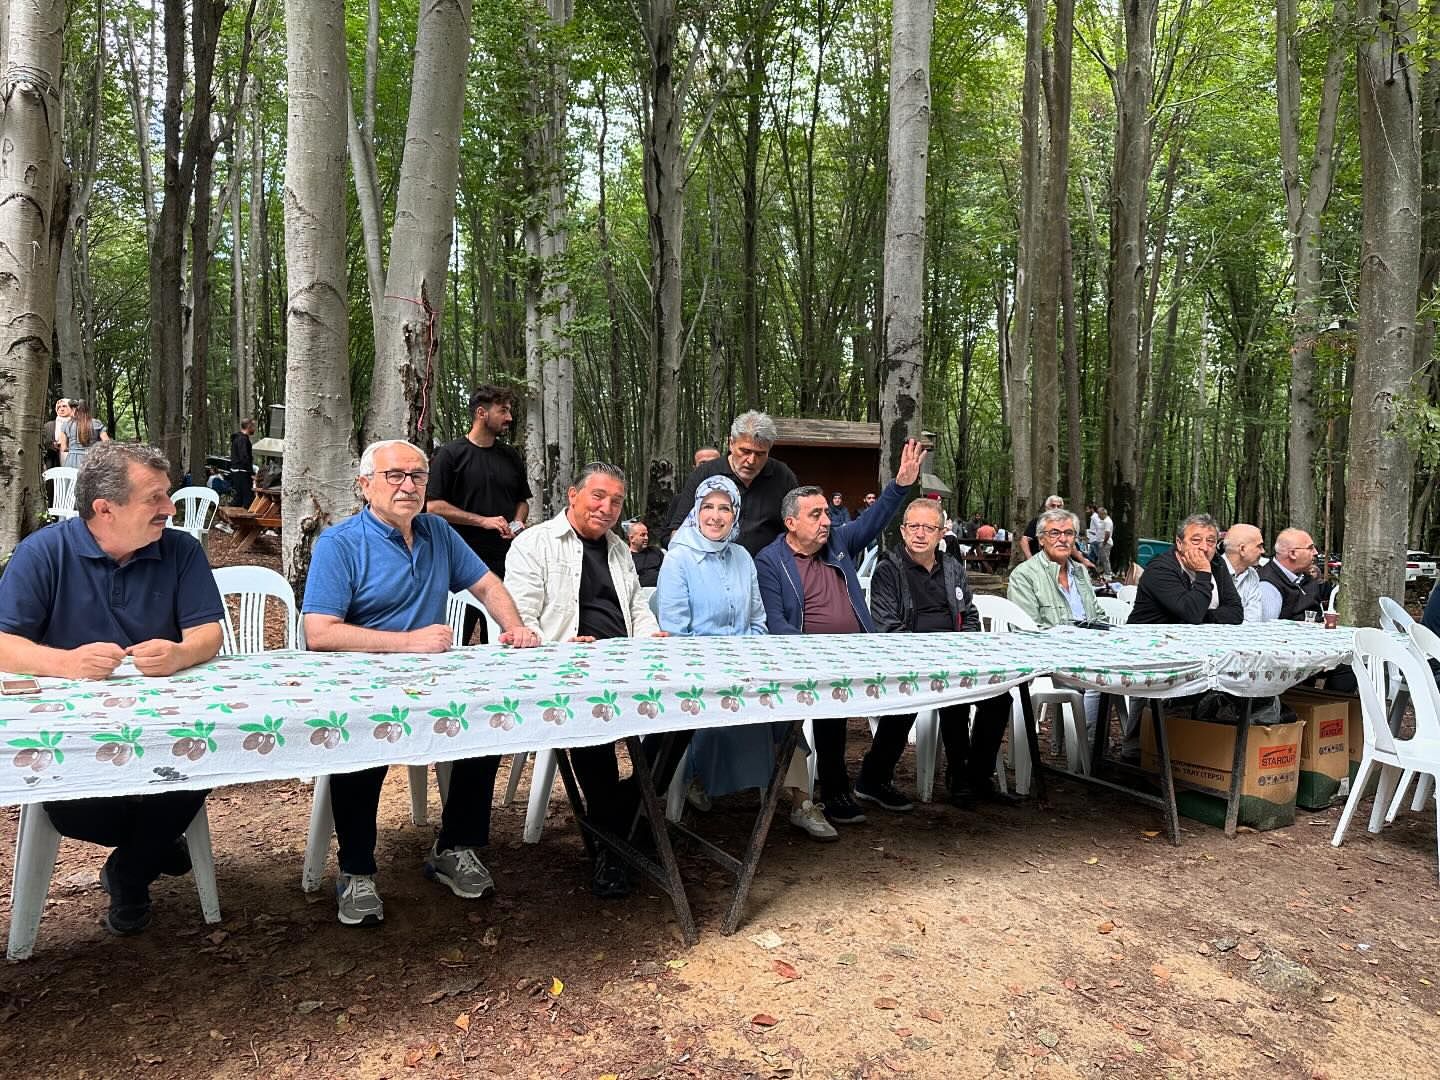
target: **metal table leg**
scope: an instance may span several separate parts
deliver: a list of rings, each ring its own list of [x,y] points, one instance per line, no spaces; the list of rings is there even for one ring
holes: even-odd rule
[[[1252,698],[1244,698],[1237,726],[1231,782],[1227,802],[1224,833],[1231,838],[1236,834],[1240,799],[1240,793],[1243,782],[1249,731],[1251,726]]]
[[[1018,688],[1028,747],[1032,763],[1031,779],[1033,796],[1039,803],[1044,803],[1046,793],[1042,760],[1040,754],[1037,726],[1029,690],[1029,682],[1019,684]]]
[[[1166,815],[1166,825],[1173,845],[1179,846],[1179,825],[1171,758],[1162,699],[1157,698],[1149,701],[1157,749],[1160,759],[1160,780],[1162,807]]]

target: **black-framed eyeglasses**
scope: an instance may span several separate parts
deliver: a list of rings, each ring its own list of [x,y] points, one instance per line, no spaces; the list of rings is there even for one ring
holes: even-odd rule
[[[1052,530],[1044,530],[1041,535],[1048,539],[1067,539],[1072,540],[1076,538],[1077,534],[1075,530]]]
[[[382,477],[391,487],[400,487],[407,478],[417,487],[423,486],[427,483],[429,474],[427,470],[407,470],[391,469],[378,472],[374,475]]]
[[[903,529],[913,532],[919,532],[928,535],[932,535],[941,531],[942,526],[922,523],[911,522],[902,525]]]

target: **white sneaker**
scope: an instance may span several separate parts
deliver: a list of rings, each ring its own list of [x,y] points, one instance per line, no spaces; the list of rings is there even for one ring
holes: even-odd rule
[[[826,818],[820,809],[810,800],[806,799],[801,805],[792,810],[789,819],[791,824],[805,832],[812,838],[819,841],[838,841],[839,834]]]

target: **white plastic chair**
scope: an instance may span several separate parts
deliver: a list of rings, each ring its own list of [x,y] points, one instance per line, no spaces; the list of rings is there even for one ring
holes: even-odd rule
[[[170,497],[176,506],[177,515],[167,520],[167,527],[180,529],[189,533],[203,546],[218,511],[219,495],[208,487],[190,486],[176,490]],[[182,524],[175,523],[177,517],[182,520]]]
[[[1430,659],[1440,660],[1440,640],[1430,629],[1412,619],[1404,628],[1411,646],[1425,663],[1427,671]],[[1386,816],[1386,823],[1393,822],[1403,804],[1406,792],[1416,775],[1416,770],[1407,768],[1402,776]],[[1433,793],[1435,779],[1432,775],[1421,772],[1410,810],[1417,812],[1423,810],[1425,803]],[[1434,686],[1433,677],[1429,685]]]
[[[1117,587],[1115,590],[1117,598],[1133,606],[1138,595],[1138,586],[1128,584]]]
[[[285,609],[284,649],[293,651],[297,646],[297,636],[302,632],[293,591],[288,581],[277,572],[261,566],[232,566],[213,569],[214,580],[223,600],[230,595],[239,595],[238,611],[233,621],[229,606],[224,604],[222,655],[254,654],[265,651],[265,620],[267,601],[272,598],[278,601]]]
[[[1341,591],[1338,586],[1331,591],[1325,610],[1331,613],[1338,613],[1338,599]]]
[[[1437,712],[1437,693],[1428,665],[1415,650],[1402,645],[1380,630],[1365,628],[1356,631],[1353,662],[1361,699],[1364,730],[1364,752],[1331,845],[1339,847],[1374,767],[1379,766],[1381,773],[1368,824],[1369,832],[1379,833],[1388,804],[1401,793],[1400,778],[1407,769],[1433,777],[1440,772],[1440,716]],[[1415,735],[1409,740],[1396,740],[1390,731],[1385,707],[1387,666],[1397,666],[1410,686],[1416,726]],[[1437,825],[1440,825],[1440,805],[1437,805]]]
[[[1097,596],[1096,601],[1099,608],[1106,616],[1107,621],[1112,625],[1119,626],[1126,624],[1133,610],[1133,604],[1117,598]]]
[[[44,470],[42,476],[45,483],[52,485],[51,502],[47,509],[50,516],[59,519],[70,518],[76,516],[74,486],[79,471],[72,467],[58,466]]]
[[[1065,745],[1070,770],[1088,774],[1090,769],[1090,746],[1086,736],[1084,698],[1080,691],[1057,688],[1048,676],[1039,676],[1030,683],[1030,696],[1037,723],[1047,706],[1057,706],[1066,732]],[[994,633],[1039,629],[1033,619],[1011,600],[998,596],[978,594],[973,598],[984,629]],[[1013,690],[1011,752],[1015,773],[1015,789],[1018,794],[1028,794],[1033,771],[1018,690]]]
[[[1400,603],[1389,597],[1380,597],[1378,602],[1380,610],[1380,625],[1382,629],[1392,632],[1404,632],[1417,621]]]
[[[32,954],[55,866],[61,837],[40,804],[28,804],[22,807],[16,841],[10,929],[6,957],[11,960],[28,959]],[[207,813],[203,804],[184,833],[192,865],[192,871],[205,924],[217,924],[221,918]]]

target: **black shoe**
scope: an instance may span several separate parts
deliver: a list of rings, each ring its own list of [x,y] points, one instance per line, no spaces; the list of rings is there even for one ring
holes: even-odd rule
[[[107,913],[101,919],[102,926],[109,932],[118,936],[126,936],[136,934],[146,928],[151,920],[151,903],[147,889],[136,892],[121,890],[113,881],[108,862],[101,870],[100,885],[111,898]]]
[[[853,790],[854,798],[865,802],[872,803],[892,812],[906,812],[913,810],[913,803],[891,783],[886,783],[869,790],[862,788],[861,783],[857,782]]]
[[[949,797],[950,803],[957,808],[967,811],[973,811],[976,807],[976,800],[974,791],[968,787],[959,787],[952,790]]]
[[[161,874],[172,876],[182,876],[191,872],[192,864],[186,839],[182,836],[176,839],[172,846],[167,852],[157,868]]]
[[[602,849],[596,855],[590,887],[593,894],[601,899],[620,899],[628,896],[631,888],[625,866],[616,859],[614,855]]]
[[[849,793],[845,792],[832,797],[826,797],[821,805],[826,817],[834,824],[855,824],[864,823],[867,819],[861,807]]]

